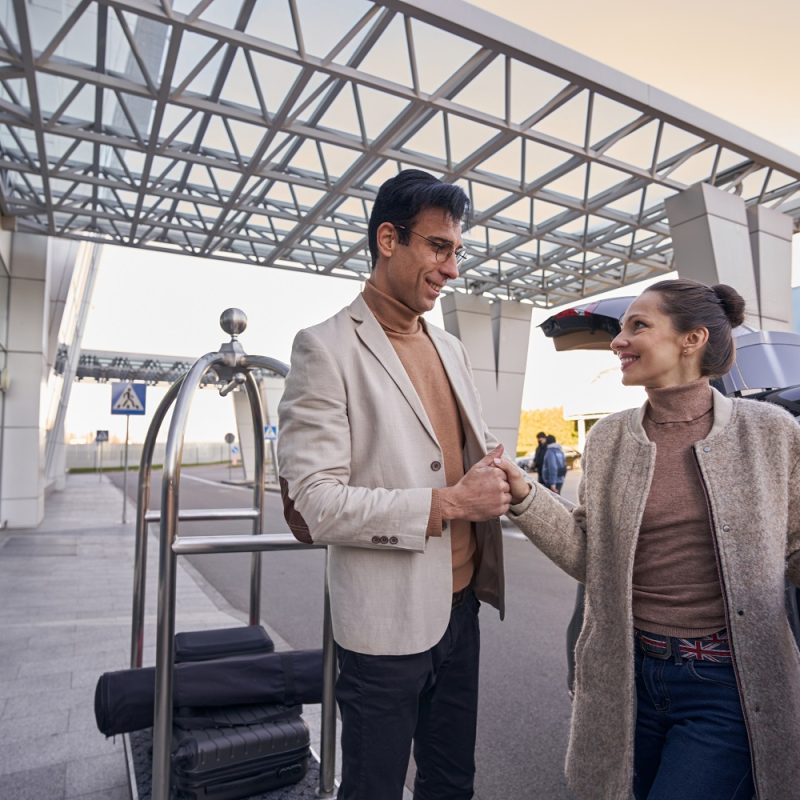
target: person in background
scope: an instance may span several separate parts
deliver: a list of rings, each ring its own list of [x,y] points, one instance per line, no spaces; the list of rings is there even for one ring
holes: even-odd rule
[[[728,399],[711,387],[708,379],[728,372],[735,356],[731,329],[744,321],[744,301],[733,288],[680,279],[657,282],[631,304],[611,345],[620,362],[623,384],[645,386],[648,399],[642,407],[607,416],[595,425],[587,438],[578,505],[571,513],[543,487],[528,484],[516,466],[503,459],[512,492],[511,520],[553,561],[586,586],[585,620],[576,647],[575,694],[566,769],[570,788],[586,800],[618,800],[633,794],[637,800],[676,800],[690,796],[707,800],[797,800],[800,780],[800,658],[784,609],[784,578],[800,585],[800,426],[784,409],[749,399]]]
[[[537,443],[537,447],[534,454],[533,465],[533,469],[537,474],[537,479],[540,484],[544,484],[543,477],[543,467],[544,459],[547,448],[547,444],[546,440],[547,436],[545,432],[541,431],[536,434]]]
[[[461,341],[424,321],[465,256],[460,229],[469,209],[465,192],[420,170],[404,170],[381,186],[373,207],[367,232],[374,269],[361,294],[336,316],[297,334],[280,408],[279,471],[289,501],[306,521],[312,541],[327,544],[331,613],[339,663],[336,696],[341,714],[342,773],[339,800],[401,800],[413,741],[416,800],[467,800],[473,797],[480,633],[477,617],[481,600],[503,609],[502,537],[498,516],[507,510],[510,496],[505,473],[492,462],[503,450],[486,428],[467,356]]]
[[[542,479],[540,482],[552,491],[560,495],[566,475],[566,458],[562,448],[557,442],[555,436],[551,434],[546,436],[546,447],[542,469]]]

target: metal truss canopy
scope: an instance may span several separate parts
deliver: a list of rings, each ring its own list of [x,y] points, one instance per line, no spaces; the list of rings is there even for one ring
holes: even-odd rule
[[[171,384],[186,374],[195,362],[194,358],[172,356],[81,350],[75,377],[79,381],[87,379],[103,383],[110,381],[122,381],[143,382],[150,385]],[[54,366],[54,373],[64,375],[69,350],[65,344],[60,344]],[[211,370],[202,377],[201,385],[205,386],[223,383],[215,371]],[[262,369],[254,369],[256,376],[274,374]]]
[[[194,360],[178,357],[134,354],[83,350],[80,355],[75,375],[76,380],[90,379],[98,382],[117,381],[132,381],[143,382],[153,385],[164,383],[171,384],[191,369]],[[53,371],[57,374],[64,374],[68,355],[67,346],[63,344],[59,346]]]
[[[673,250],[662,200],[700,180],[800,218],[800,158],[526,30],[457,1],[277,0],[66,0],[57,12],[20,0],[0,0],[0,211],[19,230],[357,279],[370,273],[366,236],[369,208],[379,185],[401,167],[420,167],[463,186],[472,201],[473,224],[464,237],[470,256],[462,266],[457,289],[554,306],[671,271]]]

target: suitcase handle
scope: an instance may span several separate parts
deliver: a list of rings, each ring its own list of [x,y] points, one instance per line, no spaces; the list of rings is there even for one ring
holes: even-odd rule
[[[204,787],[202,797],[211,800],[218,795],[228,798],[233,794],[239,797],[248,797],[252,794],[263,792],[264,771],[236,780],[229,780],[215,784],[209,784]],[[305,773],[307,768],[303,763],[278,768],[274,775],[281,780],[281,785],[286,785],[300,780]]]

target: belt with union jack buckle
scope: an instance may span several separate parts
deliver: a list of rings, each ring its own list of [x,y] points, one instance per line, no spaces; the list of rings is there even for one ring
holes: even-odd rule
[[[635,638],[638,646],[646,655],[659,659],[666,660],[672,658],[676,653],[683,659],[709,661],[719,663],[728,663],[732,661],[732,653],[726,629],[698,638],[685,638],[671,637],[639,630],[635,630]]]

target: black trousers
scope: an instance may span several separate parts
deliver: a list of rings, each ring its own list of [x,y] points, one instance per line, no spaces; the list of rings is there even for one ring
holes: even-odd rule
[[[360,654],[338,647],[339,675],[335,688],[342,721],[342,778],[337,800],[401,800],[413,741],[417,771],[414,794],[415,800],[468,800],[472,798],[475,767],[474,755],[477,717],[480,640],[478,620],[479,602],[472,591],[468,588],[461,603],[453,607],[449,624],[441,640],[427,652],[402,656],[377,656]]]

